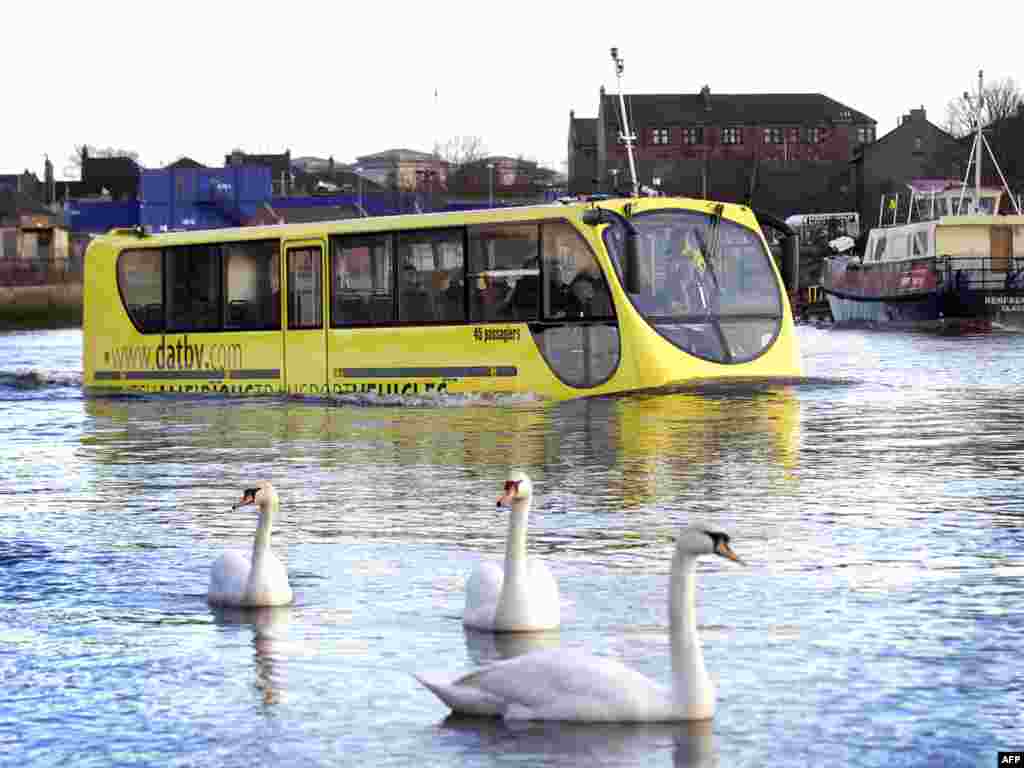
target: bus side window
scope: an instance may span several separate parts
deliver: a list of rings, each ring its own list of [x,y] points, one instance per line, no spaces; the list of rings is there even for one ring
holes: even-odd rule
[[[590,249],[577,231],[566,222],[547,222],[542,225],[543,271],[546,276],[543,301],[545,317],[553,319],[564,317],[580,319],[615,317],[609,289],[603,274]]]
[[[428,323],[465,320],[462,291],[450,290],[453,283],[461,283],[465,270],[462,229],[403,233],[397,236],[397,255],[400,267],[398,273],[399,321],[412,323]]]
[[[280,330],[279,259],[279,241],[251,241],[225,245],[223,251],[226,318],[223,326],[230,330]]]
[[[173,246],[166,250],[166,273],[168,308],[168,330],[179,332],[217,329],[221,327],[220,310],[222,300],[220,246],[216,245]]]
[[[470,321],[533,320],[539,318],[539,295],[535,283],[531,290],[530,282],[538,280],[539,227],[535,224],[499,224],[471,227],[469,233],[469,277]]]
[[[119,254],[117,264],[117,277],[121,297],[136,328],[143,333],[161,332],[164,328],[162,286],[162,252],[158,249],[146,249],[144,250],[127,250]]]
[[[392,281],[393,277],[393,236],[389,234],[363,236],[333,236],[330,241],[331,263],[331,323],[332,327],[390,322],[394,320]]]

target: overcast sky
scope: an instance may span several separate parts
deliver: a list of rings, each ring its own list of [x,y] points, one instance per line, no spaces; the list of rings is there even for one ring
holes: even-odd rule
[[[942,126],[948,101],[975,85],[979,68],[988,81],[1012,77],[1021,85],[1021,11],[1016,3],[967,4],[787,2],[783,3],[543,2],[331,2],[231,3],[215,0],[156,3],[97,2],[9,3],[5,6],[0,61],[4,81],[0,174],[30,169],[41,176],[44,154],[53,160],[58,180],[64,177],[75,144],[136,150],[144,167],[159,167],[185,154],[207,165],[220,165],[230,149],[328,157],[348,163],[360,155],[400,147],[425,151],[453,136],[479,136],[490,154],[524,155],[557,169],[565,159],[570,108],[579,116],[596,116],[598,87],[617,88],[608,48],[617,45],[625,62],[625,93],[693,93],[706,83],[714,93],[822,93],[876,119],[880,137],[909,109],[924,106],[931,121]],[[974,9],[996,11],[989,21],[968,17]]]

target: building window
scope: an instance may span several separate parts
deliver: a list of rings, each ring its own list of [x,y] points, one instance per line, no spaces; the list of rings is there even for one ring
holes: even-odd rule
[[[702,128],[698,127],[683,128],[682,135],[682,143],[685,145],[697,145],[703,143]]]
[[[874,141],[874,129],[871,127],[859,127],[857,130],[857,138],[859,143],[870,143]]]
[[[763,130],[764,142],[766,144],[783,144],[783,128],[766,128]]]
[[[808,144],[819,144],[824,142],[824,130],[819,127],[811,127],[806,129],[805,137]]]
[[[742,130],[738,127],[726,127],[722,129],[722,144],[733,145],[742,144]]]
[[[652,130],[652,143],[656,145],[668,145],[670,142],[670,133],[668,128],[656,128]]]
[[[913,141],[913,153],[923,153],[923,141],[921,137],[915,137]]]
[[[852,119],[852,113],[848,110],[842,110],[839,115],[838,121],[843,122],[850,122]]]

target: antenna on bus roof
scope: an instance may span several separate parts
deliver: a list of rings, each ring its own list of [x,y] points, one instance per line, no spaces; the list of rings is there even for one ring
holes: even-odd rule
[[[618,55],[618,47],[612,47],[610,52],[615,68],[618,85],[619,99],[622,123],[622,130],[618,138],[625,144],[630,167],[633,197],[639,197],[639,188],[633,151],[633,142],[637,139],[630,130],[626,108],[622,91],[621,80],[625,62]]]

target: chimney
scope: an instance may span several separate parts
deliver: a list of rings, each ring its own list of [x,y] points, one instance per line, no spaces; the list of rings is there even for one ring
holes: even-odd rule
[[[711,94],[709,86],[706,84],[700,89],[700,98],[705,110],[710,111],[711,107]]]
[[[909,114],[908,119],[916,121],[926,121],[926,111],[923,105],[918,109],[912,109]]]

